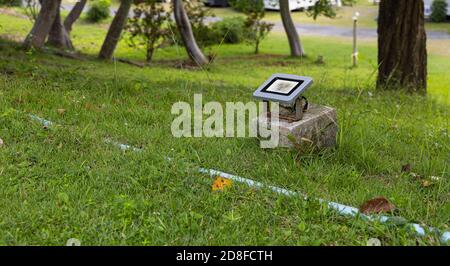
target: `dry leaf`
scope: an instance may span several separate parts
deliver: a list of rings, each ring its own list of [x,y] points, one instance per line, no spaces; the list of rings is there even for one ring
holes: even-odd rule
[[[424,179],[426,180],[422,180],[422,186],[426,188],[426,187],[430,187],[431,185],[435,185],[434,184],[432,181],[428,180]]]
[[[214,181],[212,185],[212,191],[223,191],[225,188],[230,187],[231,187],[232,183],[232,180],[230,179],[225,178],[218,176],[217,177]]]
[[[369,200],[362,204],[359,211],[365,214],[380,213],[393,212],[396,208],[389,200],[384,197],[376,197],[376,198]]]
[[[4,143],[2,139],[0,139],[0,147],[4,145]]]
[[[57,109],[58,114],[63,115],[65,115],[63,114],[67,111],[65,109],[59,108],[61,109]]]
[[[408,163],[408,164],[402,166],[401,171],[401,172],[410,173],[411,171],[411,164]]]

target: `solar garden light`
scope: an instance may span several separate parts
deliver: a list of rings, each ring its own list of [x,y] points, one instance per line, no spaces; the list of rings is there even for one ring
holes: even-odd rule
[[[261,100],[266,103],[264,109],[263,114],[257,118],[257,124],[262,123],[266,126],[278,126],[280,133],[278,147],[292,147],[304,141],[312,142],[318,147],[327,147],[334,146],[336,141],[337,127],[336,110],[330,107],[315,105],[308,102],[304,92],[313,85],[313,79],[310,77],[287,74],[274,74],[269,78],[252,94],[256,99]],[[270,103],[277,102],[279,105],[279,114],[278,118],[270,123]]]
[[[252,95],[256,98],[262,100],[267,103],[267,107],[269,110],[269,102],[278,102],[280,107],[280,119],[295,121],[301,120],[304,112],[308,110],[308,101],[303,95],[306,90],[313,84],[313,78],[286,74],[274,74],[259,87]]]

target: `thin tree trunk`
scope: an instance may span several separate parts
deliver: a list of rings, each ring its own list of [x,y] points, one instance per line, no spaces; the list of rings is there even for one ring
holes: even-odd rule
[[[303,56],[305,55],[305,51],[304,51],[298,34],[294,23],[292,19],[290,10],[289,5],[289,0],[280,0],[279,2],[280,8],[280,12],[283,24],[289,43],[291,52],[291,56],[296,57]]]
[[[426,35],[424,24],[424,5],[423,0],[382,0],[379,7],[378,30],[378,75],[377,86],[380,88],[406,88],[411,91],[417,91],[422,93],[426,93],[427,64]]]
[[[107,34],[102,46],[99,54],[99,58],[102,59],[111,60],[115,49],[120,38],[123,29],[126,23],[131,6],[133,2],[132,0],[122,0],[120,5],[110,26]]]
[[[80,16],[87,2],[87,0],[79,0],[74,6],[64,21],[64,26],[67,32],[70,33],[72,29],[72,26]]]
[[[47,43],[52,46],[63,49],[73,49],[73,46],[70,37],[63,24],[62,23],[60,13],[60,8],[61,0],[59,0],[59,2],[58,7],[56,12],[56,16],[51,27],[48,37]]]
[[[44,46],[46,38],[49,33],[58,11],[60,4],[60,0],[43,0],[41,4],[41,8],[39,12],[38,16],[30,32],[24,41],[23,46],[28,49],[33,47],[36,48],[41,48]]]
[[[193,34],[191,25],[185,10],[184,9],[183,4],[181,0],[172,0],[173,4],[174,14],[176,23],[182,38],[184,45],[189,56],[196,64],[200,66],[208,64],[208,59],[204,55],[198,46],[196,42],[195,38]]]

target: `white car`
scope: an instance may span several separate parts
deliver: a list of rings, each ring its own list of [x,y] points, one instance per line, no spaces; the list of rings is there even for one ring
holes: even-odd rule
[[[314,6],[317,0],[289,0],[289,4],[290,10],[293,10],[306,9],[310,7]],[[270,10],[280,10],[279,4],[279,0],[264,0],[264,3],[265,9]],[[341,0],[330,0],[331,4],[334,5],[341,6],[342,4]]]

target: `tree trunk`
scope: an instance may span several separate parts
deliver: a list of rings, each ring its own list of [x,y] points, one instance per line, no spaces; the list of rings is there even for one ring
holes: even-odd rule
[[[46,38],[49,33],[58,11],[60,4],[60,0],[43,0],[41,6],[38,16],[30,32],[27,36],[23,43],[24,47],[28,49],[33,47],[34,48],[41,48],[44,46]]]
[[[279,2],[280,8],[280,12],[283,24],[289,43],[291,52],[291,56],[295,57],[304,56],[305,54],[298,34],[294,23],[292,19],[290,10],[289,5],[289,0],[280,0]]]
[[[380,88],[405,88],[411,91],[417,91],[422,93],[426,93],[427,63],[426,40],[426,34],[424,24],[424,5],[423,0],[382,0],[379,7],[378,28],[378,75],[377,86]]]
[[[111,60],[115,49],[120,38],[123,29],[126,23],[131,6],[133,2],[132,0],[122,0],[120,5],[110,26],[107,34],[102,46],[99,54],[99,58],[102,59]]]
[[[60,13],[60,8],[61,0],[58,0],[58,7],[56,12],[56,16],[51,27],[48,37],[47,43],[52,46],[63,49],[73,49],[73,46],[68,33],[62,23]]]
[[[173,4],[174,14],[176,23],[182,38],[184,45],[189,56],[196,64],[200,66],[208,64],[208,59],[204,55],[198,46],[195,39],[193,34],[191,25],[183,6],[182,0],[172,0]]]
[[[72,9],[64,21],[64,26],[67,32],[70,33],[72,29],[72,26],[74,23],[80,16],[87,2],[87,0],[79,0]]]

